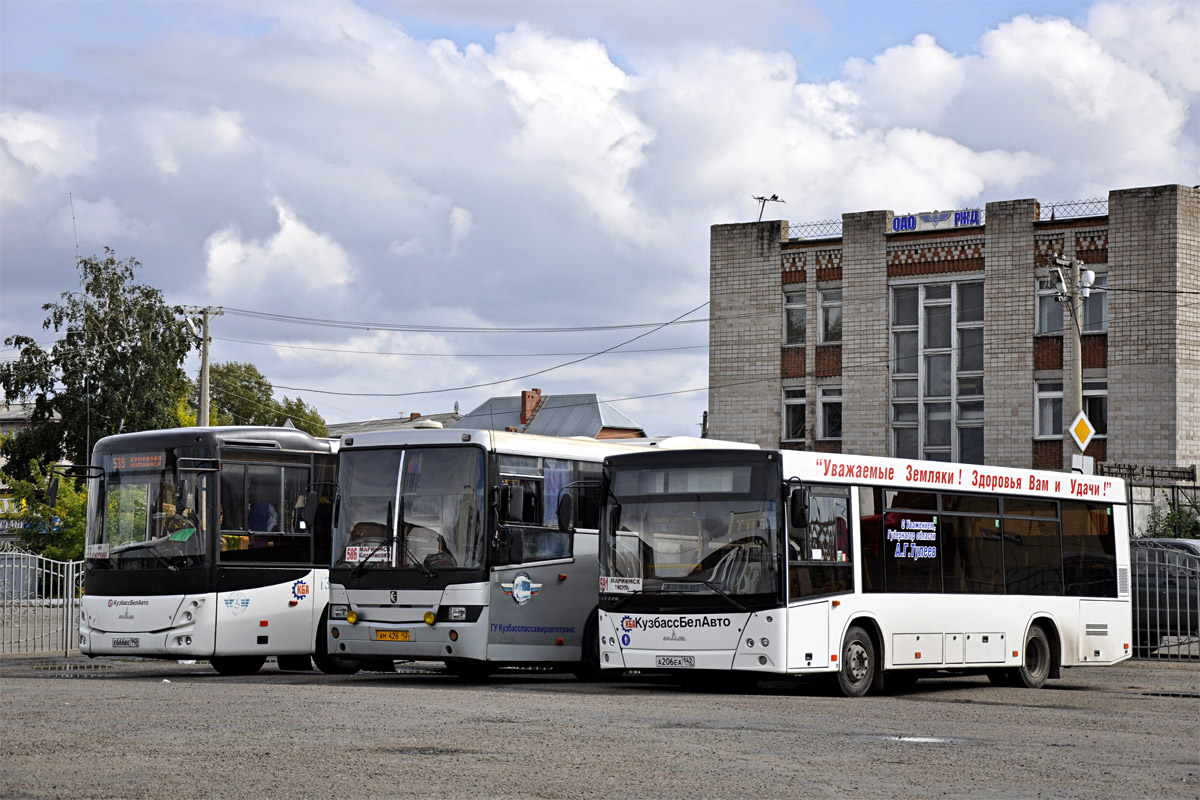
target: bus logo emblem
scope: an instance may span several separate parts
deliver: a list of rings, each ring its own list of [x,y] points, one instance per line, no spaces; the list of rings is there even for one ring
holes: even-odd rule
[[[533,583],[528,573],[522,571],[517,573],[511,583],[501,583],[501,587],[504,592],[512,597],[517,604],[522,605],[528,602],[532,597],[541,591],[542,583]]]
[[[308,596],[310,592],[310,586],[302,579],[296,581],[292,586],[292,591],[293,597],[297,600],[301,600]]]

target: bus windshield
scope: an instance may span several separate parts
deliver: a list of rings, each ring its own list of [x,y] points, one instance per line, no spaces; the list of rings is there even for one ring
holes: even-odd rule
[[[147,452],[105,453],[100,456],[104,479],[97,491],[91,492],[86,554],[88,568],[125,570],[166,569],[176,573],[181,567],[201,566],[206,563],[208,549],[204,533],[208,501],[208,477],[204,472],[177,470],[175,454],[167,449]]]
[[[744,463],[727,465],[648,468],[613,467],[607,511],[602,519],[601,576],[611,579],[607,584],[633,591],[668,593],[705,593],[739,596],[780,594],[778,502],[767,487],[776,485],[767,475],[769,465]]]
[[[343,506],[334,544],[335,566],[351,565],[373,569],[383,567],[425,570],[443,568],[479,568],[484,564],[485,538],[483,534],[485,466],[484,451],[473,447],[427,447],[420,448],[347,451],[342,454],[340,492]],[[397,476],[403,475],[397,488]]]

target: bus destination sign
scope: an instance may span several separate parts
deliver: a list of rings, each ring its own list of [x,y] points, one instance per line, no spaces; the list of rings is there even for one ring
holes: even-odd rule
[[[154,453],[124,453],[111,455],[111,467],[112,471],[137,470],[162,469],[165,461],[164,452]]]

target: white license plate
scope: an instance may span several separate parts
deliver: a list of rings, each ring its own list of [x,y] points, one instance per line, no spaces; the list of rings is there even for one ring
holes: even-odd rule
[[[139,638],[135,637],[114,637],[112,640],[112,646],[115,648],[130,648],[132,649],[139,648],[140,644]]]
[[[656,667],[663,668],[695,668],[695,656],[678,656],[656,655]]]

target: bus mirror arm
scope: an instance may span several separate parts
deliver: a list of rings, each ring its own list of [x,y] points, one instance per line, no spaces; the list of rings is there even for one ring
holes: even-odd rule
[[[46,501],[47,505],[52,507],[56,505],[56,501],[59,487],[59,478],[56,474],[49,482],[46,493]]]

